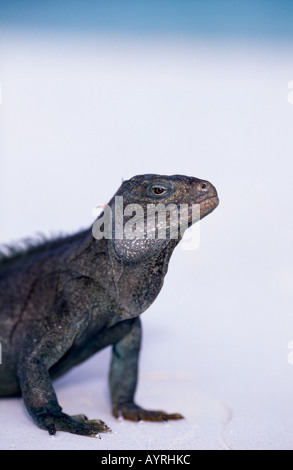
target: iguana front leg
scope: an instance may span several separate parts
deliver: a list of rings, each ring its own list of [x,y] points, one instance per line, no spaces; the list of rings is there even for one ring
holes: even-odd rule
[[[164,411],[153,411],[144,409],[134,403],[134,397],[137,381],[139,352],[141,343],[141,323],[139,317],[133,321],[132,329],[113,346],[110,374],[110,387],[112,403],[112,409],[113,415],[117,418],[121,416],[126,419],[136,421],[142,420],[151,421],[166,421],[172,419],[183,419],[182,415],[177,413],[173,414],[169,414]]]
[[[50,316],[37,324],[27,336],[19,355],[18,366],[18,377],[25,405],[29,413],[40,428],[48,431],[50,435],[54,435],[58,430],[83,435],[94,436],[101,432],[109,431],[109,429],[101,420],[89,420],[83,415],[70,416],[62,412],[62,409],[58,403],[56,395],[52,385],[49,370],[71,347],[75,338],[83,328],[83,320],[75,317],[57,307]]]

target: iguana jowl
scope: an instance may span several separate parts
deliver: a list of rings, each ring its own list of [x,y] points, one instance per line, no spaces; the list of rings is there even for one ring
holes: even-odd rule
[[[84,435],[93,435],[110,430],[101,420],[88,420],[84,415],[70,416],[62,412],[52,385],[53,380],[107,346],[113,345],[109,382],[114,417],[122,416],[127,419],[158,421],[183,418],[180,414],[146,410],[135,404],[134,398],[137,381],[138,362],[141,338],[140,314],[150,306],[162,287],[171,254],[181,237],[127,239],[123,237],[95,239],[90,228],[74,235],[42,243],[1,258],[0,263],[0,340],[2,348],[2,363],[0,367],[0,396],[6,396],[22,394],[26,408],[39,427],[54,435],[59,430]],[[149,174],[136,176],[122,183],[115,196],[123,196],[123,208],[130,204],[140,204],[146,212],[148,204],[164,204],[187,205],[200,204],[201,219],[216,208],[219,202],[216,190],[210,182],[196,178],[178,175],[166,176]],[[114,196],[108,205],[115,213]],[[188,226],[192,224],[191,214],[189,210]]]

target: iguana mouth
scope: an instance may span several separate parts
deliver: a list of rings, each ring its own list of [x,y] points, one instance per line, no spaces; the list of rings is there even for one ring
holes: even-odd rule
[[[188,219],[190,223],[193,215],[194,217],[193,206],[199,206],[200,210],[200,219],[202,218],[214,210],[219,204],[219,200],[218,195],[212,195],[214,196],[207,197],[203,199],[196,204],[189,204],[188,209]]]
[[[199,202],[200,206],[200,217],[201,219],[213,211],[219,204],[219,199],[218,195],[214,195],[214,196],[209,197]]]
[[[212,200],[216,200],[214,201],[218,204],[217,205],[219,204],[219,199],[218,195],[215,195],[210,197],[203,199],[205,200],[200,201],[200,205],[203,202]]]

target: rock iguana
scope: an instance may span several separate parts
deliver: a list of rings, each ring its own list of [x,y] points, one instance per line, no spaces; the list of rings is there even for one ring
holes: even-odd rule
[[[94,237],[92,227],[75,234],[51,240],[0,257],[0,341],[2,348],[2,363],[0,367],[0,396],[22,395],[27,410],[38,426],[53,435],[59,430],[89,436],[109,431],[108,425],[99,420],[89,420],[83,415],[70,416],[64,413],[57,400],[52,381],[105,347],[113,345],[109,380],[113,415],[124,419],[159,421],[183,418],[180,414],[146,410],[134,403],[141,336],[140,314],[150,306],[161,290],[171,254],[182,237],[182,233],[176,238],[170,236],[172,224],[179,225],[181,207],[187,207],[188,227],[194,222],[191,209],[194,204],[200,204],[200,219],[214,210],[219,202],[216,189],[208,181],[180,175],[166,176],[148,174],[135,176],[122,184],[107,206],[112,210],[112,231],[108,236]],[[117,238],[114,233],[115,219],[119,216],[114,204],[117,196],[123,197],[123,225],[127,224],[133,214],[133,203],[143,208],[142,236],[135,232],[139,219],[133,226],[134,237],[126,237],[123,231]],[[159,217],[156,213],[155,231],[147,233],[147,209],[159,204],[178,209],[178,219],[171,219],[171,210],[166,212],[167,229],[165,238],[158,237]],[[106,222],[100,228],[105,230]],[[105,216],[105,210],[99,217]]]

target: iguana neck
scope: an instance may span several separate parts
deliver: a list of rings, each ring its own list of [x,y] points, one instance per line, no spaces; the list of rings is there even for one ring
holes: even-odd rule
[[[160,246],[160,250],[156,249],[149,251],[148,256],[140,260],[136,258],[135,261],[126,261],[118,258],[114,244],[114,240],[108,239],[95,240],[90,230],[80,242],[78,249],[74,249],[68,261],[71,270],[75,271],[77,275],[89,277],[101,287],[105,288],[111,296],[119,301],[119,304],[123,307],[130,317],[136,316],[146,310],[155,299],[162,287],[167,270],[170,258],[179,240],[165,240]],[[121,319],[125,319],[124,313]]]
[[[115,291],[120,303],[131,317],[140,314],[150,306],[159,293],[163,285],[164,279],[168,269],[169,261],[174,249],[178,243],[178,240],[165,240],[164,245],[161,245],[161,250],[155,251],[146,258],[144,258],[140,261],[136,259],[134,262],[126,262],[117,258],[113,242],[108,239],[109,255],[111,260],[113,283],[115,287]]]

